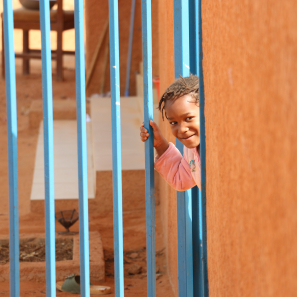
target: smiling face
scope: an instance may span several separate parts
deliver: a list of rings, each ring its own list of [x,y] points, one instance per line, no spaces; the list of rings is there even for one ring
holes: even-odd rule
[[[170,124],[171,130],[174,136],[188,148],[196,148],[200,143],[200,110],[198,105],[193,98],[189,95],[185,95],[180,97],[174,101],[167,101],[165,105],[165,109],[166,117]]]

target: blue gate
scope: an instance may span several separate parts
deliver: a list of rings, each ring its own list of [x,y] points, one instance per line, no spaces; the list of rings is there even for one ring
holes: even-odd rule
[[[208,296],[208,288],[206,242],[206,186],[204,93],[202,60],[201,0],[174,0],[175,76],[188,76],[192,73],[199,75],[199,87],[201,122],[201,165],[202,169],[201,192],[197,187],[189,191],[177,193],[178,245],[178,271],[179,297]],[[6,82],[7,110],[9,179],[10,284],[10,296],[15,297],[20,296],[19,249],[18,179],[16,87],[12,0],[3,0],[4,41]],[[42,42],[42,73],[43,95],[45,204],[46,246],[46,296],[51,297],[56,296],[55,249],[54,182],[53,125],[53,107],[50,34],[50,14],[48,0],[40,0],[40,19]],[[83,0],[75,0],[76,93],[77,113],[79,196],[79,216],[81,296],[90,296],[88,213],[86,122],[84,30]],[[118,4],[116,0],[109,0],[111,97],[112,117],[113,189],[114,222],[115,296],[124,297],[124,282],[122,196],[121,139],[120,110],[120,89]],[[153,152],[153,137],[145,143],[145,155],[147,250],[147,295],[151,297],[156,296],[155,233],[154,167]],[[144,101],[144,125],[152,132],[149,121],[153,119],[152,80],[152,51],[151,0],[142,0],[143,69]],[[178,142],[177,147],[182,151],[182,145]]]

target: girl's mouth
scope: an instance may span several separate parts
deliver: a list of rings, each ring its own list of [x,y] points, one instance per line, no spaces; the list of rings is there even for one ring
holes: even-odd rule
[[[195,134],[192,135],[181,139],[185,140],[188,140],[192,138]]]

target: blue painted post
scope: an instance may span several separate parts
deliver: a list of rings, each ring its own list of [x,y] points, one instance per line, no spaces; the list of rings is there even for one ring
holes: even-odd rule
[[[190,73],[199,76],[198,72],[199,66],[199,59],[198,52],[199,42],[198,13],[198,1],[196,0],[188,0],[189,2],[189,31],[190,59]]]
[[[179,293],[179,297],[185,297],[183,296],[193,297],[193,258],[192,235],[192,199],[191,190],[183,192],[177,192],[177,211],[178,239],[178,273]],[[175,77],[178,79],[179,75],[186,76],[190,76],[190,62],[189,55],[190,57],[189,44],[189,4],[188,0],[174,0],[174,42],[175,64]],[[178,140],[175,146],[183,153],[183,146]]]
[[[4,0],[3,5],[4,42],[5,58],[6,86],[7,118],[8,151],[9,183],[9,227],[10,249],[9,248],[10,256],[10,296],[15,297],[20,296],[20,286],[19,263],[19,222],[18,199],[18,169],[17,146],[17,114],[16,91],[15,63],[14,44],[14,33],[12,1],[8,0]]]
[[[54,191],[54,162],[53,117],[52,79],[51,62],[50,26],[50,9],[48,0],[42,0],[40,3],[40,23],[41,29],[42,53],[42,78],[43,100],[43,115],[44,137],[44,163],[45,185],[45,208],[46,254],[46,295],[52,297],[56,296],[56,282],[55,259],[55,205],[54,198],[55,200]]]
[[[198,0],[198,7],[199,29],[199,62],[198,66],[199,72],[199,89],[200,111],[200,147],[201,169],[201,189],[199,197],[199,229],[201,244],[201,250],[200,250],[202,270],[201,282],[202,290],[202,297],[209,297],[208,279],[207,260],[207,243],[206,208],[206,153],[205,130],[205,121],[204,108],[205,104],[204,91],[203,68],[202,61],[203,61],[202,40],[202,27],[201,4],[202,0]]]
[[[193,252],[193,296],[197,297],[202,296],[202,272],[201,249],[201,244],[199,228],[199,199],[200,191],[197,186],[192,189],[192,230]],[[189,19],[190,53],[190,70],[191,74],[199,75],[199,50],[198,52],[199,47],[198,14],[198,1],[194,0],[189,0]]]
[[[135,6],[136,0],[132,0],[131,13],[130,27],[129,38],[129,45],[128,52],[127,65],[126,78],[125,95],[126,97],[129,96],[129,92],[130,74],[131,63],[132,51],[134,26],[135,10]]]
[[[186,222],[186,254],[187,260],[186,264],[187,272],[187,296],[193,297],[193,254],[192,233],[192,191],[188,189],[185,194]]]
[[[120,108],[120,80],[119,57],[119,36],[118,13],[118,0],[109,0],[109,23],[110,45],[110,64],[111,86],[111,99],[112,121],[112,142],[113,164],[113,204],[114,226],[114,240],[115,282],[115,297],[124,297],[124,283],[123,260],[123,229],[122,206],[122,176],[121,153],[121,131]]]
[[[186,222],[185,193],[177,192],[177,230],[178,252],[178,287],[179,297],[187,297],[187,268],[186,239]]]
[[[147,296],[152,297],[156,297],[156,274],[155,251],[155,202],[154,179],[154,154],[153,137],[150,137],[145,143],[145,159],[146,201],[146,231],[147,253]],[[143,69],[144,115],[144,125],[149,131],[150,135],[154,135],[152,129],[149,123],[153,118],[153,105],[152,82],[152,35],[151,12],[151,0],[142,0],[142,25],[143,47]]]
[[[199,228],[200,227],[199,222],[199,193],[200,191],[197,186],[192,189],[192,226],[193,256],[193,296],[196,297],[200,297],[202,296],[201,291],[201,279],[202,271],[200,252],[200,247],[201,241],[199,235],[200,235]]]
[[[76,91],[77,113],[77,125],[78,169],[79,193],[79,215],[80,255],[80,277],[81,296],[86,297],[90,296],[90,280],[89,257],[89,236],[88,213],[88,198],[87,153],[86,117],[86,105],[85,82],[85,62],[84,39],[84,4],[83,0],[75,0],[75,48],[76,70]]]

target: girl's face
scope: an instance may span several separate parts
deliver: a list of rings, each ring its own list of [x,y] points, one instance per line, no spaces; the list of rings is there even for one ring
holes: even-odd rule
[[[166,117],[170,124],[171,130],[174,136],[188,148],[196,148],[200,143],[200,109],[196,102],[194,98],[189,95],[185,95],[173,101],[167,101],[165,105],[165,109]]]

